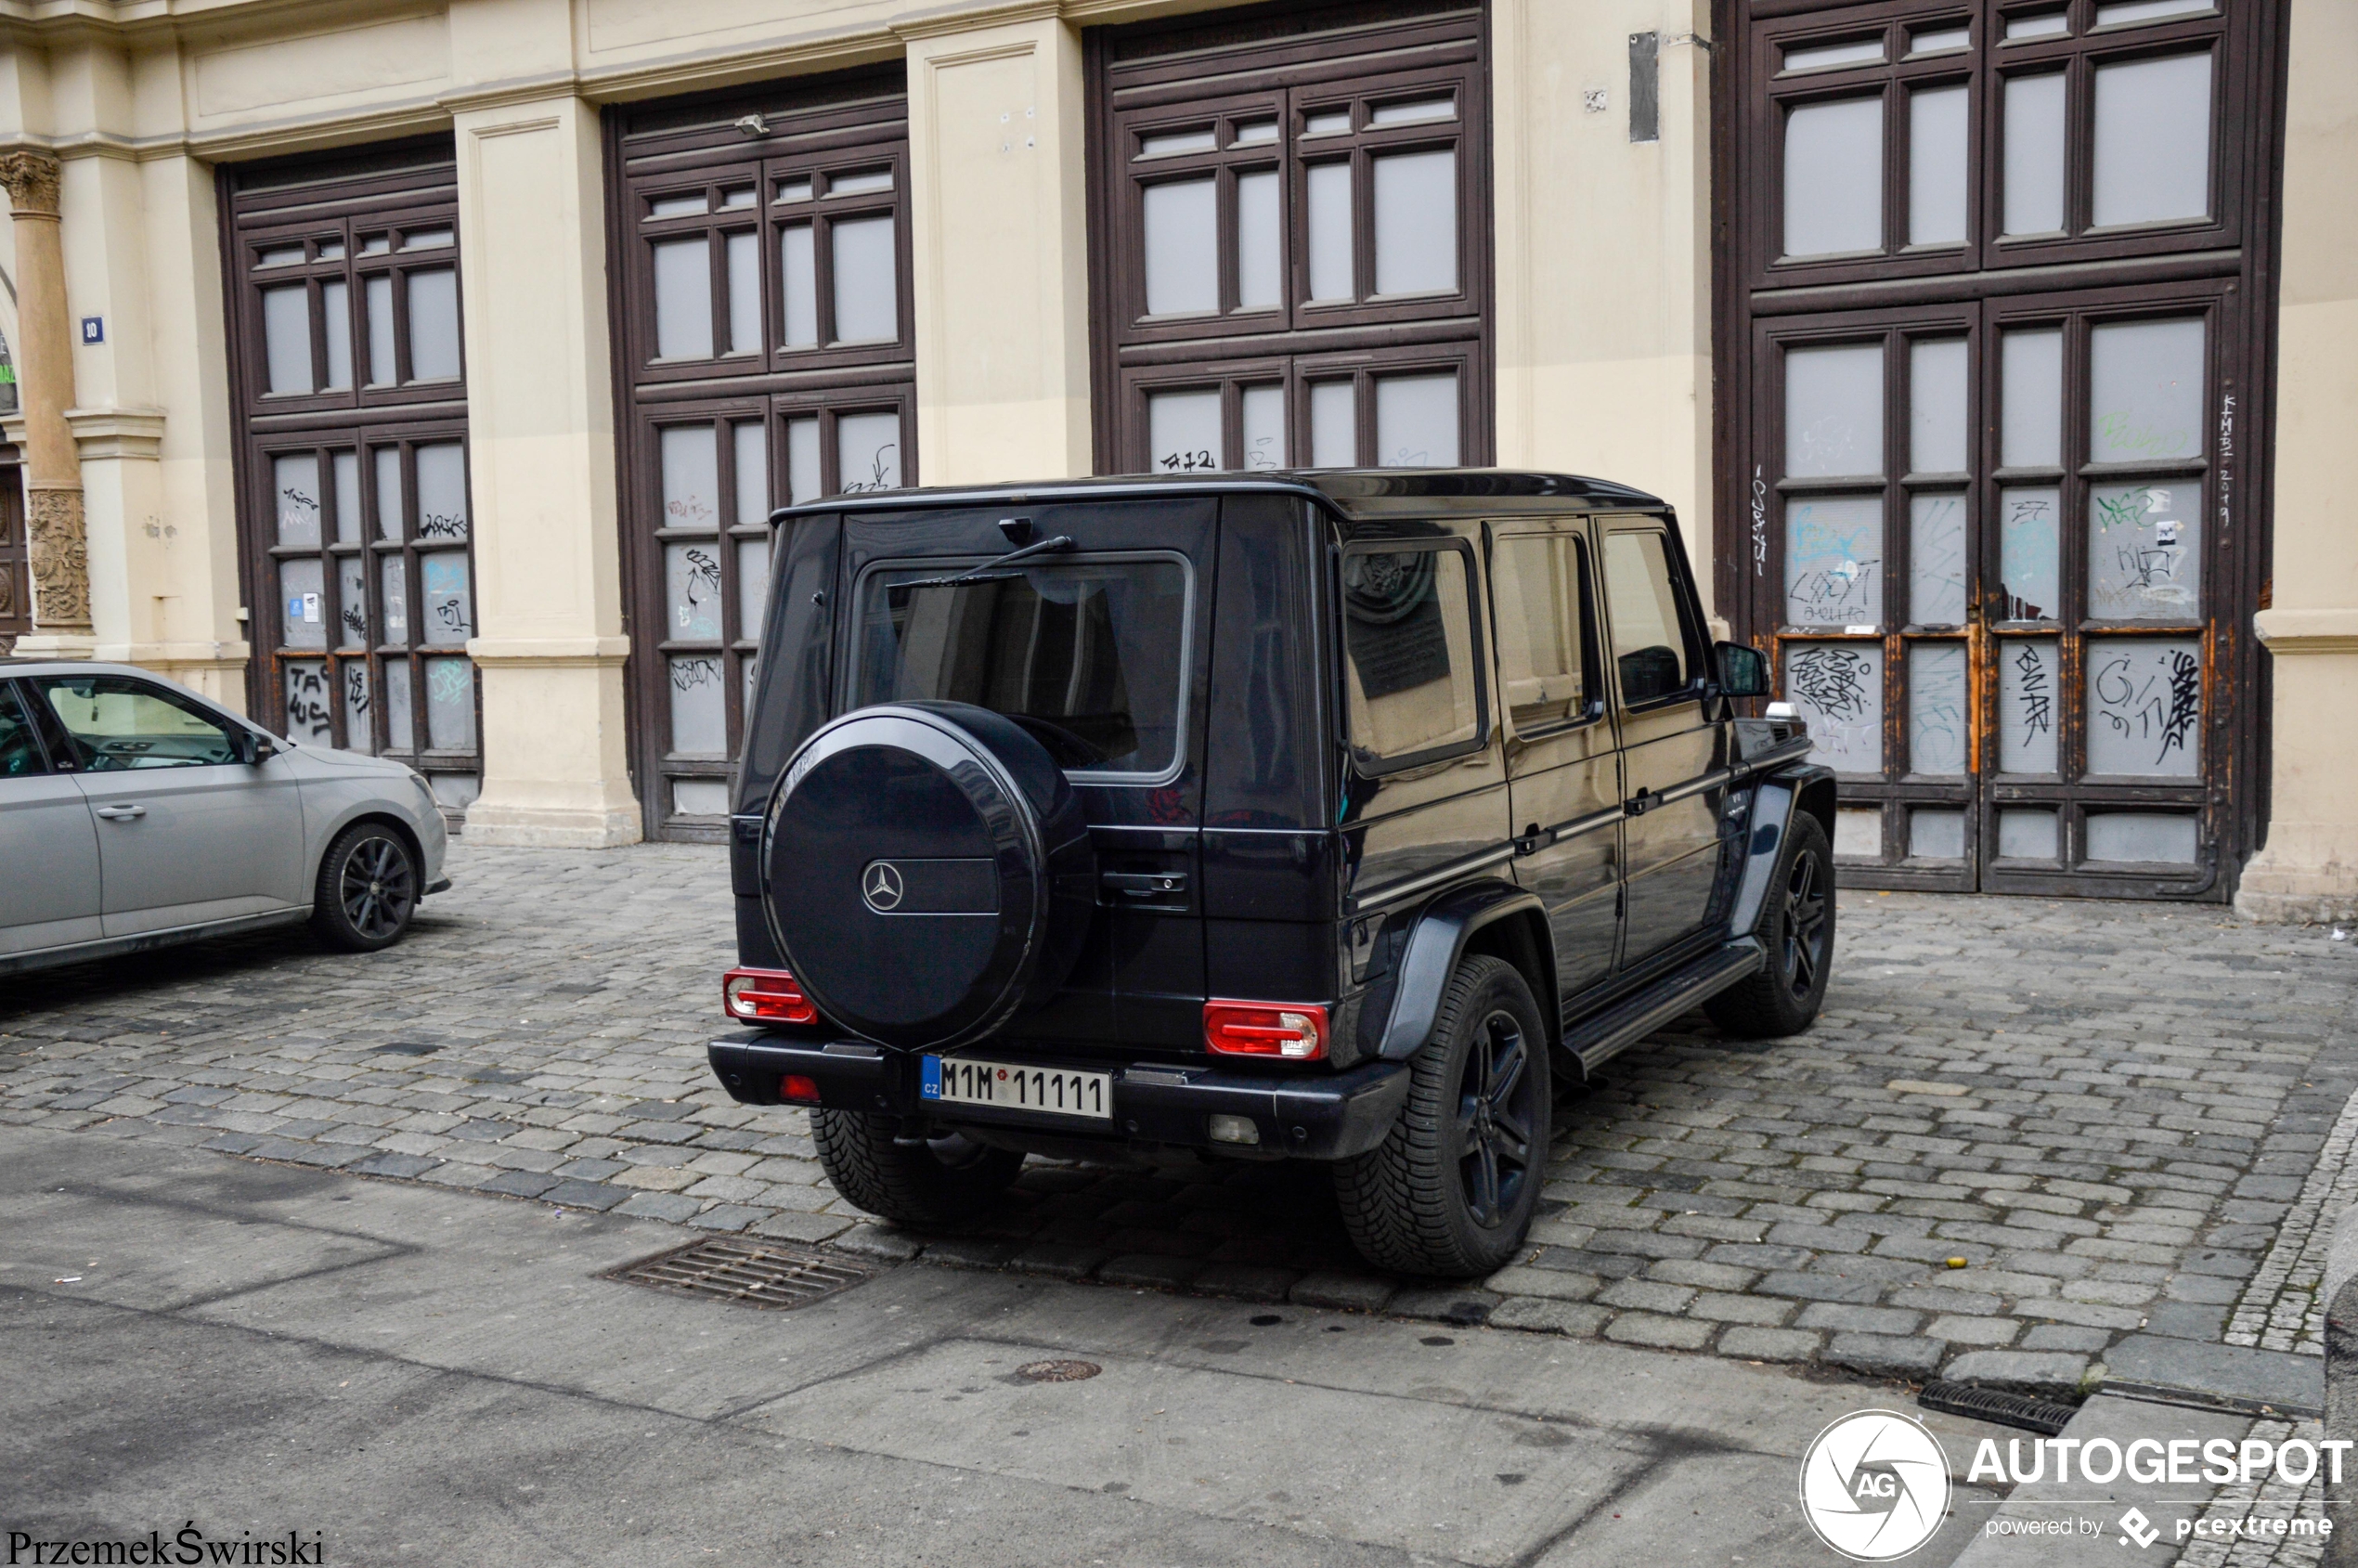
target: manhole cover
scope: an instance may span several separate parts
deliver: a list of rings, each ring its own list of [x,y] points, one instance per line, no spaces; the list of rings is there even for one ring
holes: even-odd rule
[[[782,1243],[754,1243],[717,1237],[615,1269],[606,1277],[767,1307],[796,1307],[868,1280],[875,1270],[810,1249]]]
[[[1097,1364],[1077,1359],[1053,1359],[1028,1364],[1017,1368],[1017,1376],[1037,1382],[1062,1382],[1081,1380],[1097,1376],[1103,1368]]]

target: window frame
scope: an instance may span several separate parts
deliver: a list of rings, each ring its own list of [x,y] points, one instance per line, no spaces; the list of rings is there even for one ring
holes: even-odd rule
[[[1333,553],[1328,589],[1338,656],[1336,717],[1349,766],[1362,778],[1380,779],[1481,753],[1492,744],[1494,732],[1485,631],[1486,598],[1481,580],[1481,562],[1471,539],[1461,537],[1436,538],[1384,536],[1354,539]],[[1472,676],[1476,726],[1471,739],[1385,757],[1367,751],[1351,733],[1349,686],[1352,658],[1347,629],[1349,613],[1344,595],[1342,564],[1354,556],[1454,551],[1463,559],[1468,605],[1469,667]]]

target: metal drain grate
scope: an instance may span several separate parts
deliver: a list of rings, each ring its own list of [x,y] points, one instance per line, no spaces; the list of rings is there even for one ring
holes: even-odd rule
[[[784,1243],[754,1243],[715,1237],[613,1270],[605,1277],[771,1308],[794,1308],[864,1282],[875,1276],[875,1269],[813,1250]]]
[[[2060,1434],[2078,1411],[2075,1406],[1965,1383],[1937,1381],[1926,1384],[1918,1396],[1922,1407],[2037,1432],[2051,1436]]]

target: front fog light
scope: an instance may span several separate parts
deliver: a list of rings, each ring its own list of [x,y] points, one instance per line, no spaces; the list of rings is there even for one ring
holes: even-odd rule
[[[1215,1142],[1238,1145],[1256,1145],[1261,1141],[1257,1124],[1249,1117],[1226,1114],[1213,1114],[1209,1119],[1209,1137]]]

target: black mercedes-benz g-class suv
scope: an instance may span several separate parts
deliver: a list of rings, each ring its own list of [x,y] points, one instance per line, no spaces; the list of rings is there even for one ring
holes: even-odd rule
[[[1820,1006],[1833,953],[1832,781],[1790,718],[1736,718],[1736,702],[1768,694],[1761,655],[1707,637],[1678,529],[1664,501],[1594,479],[1504,472],[1319,471],[863,494],[784,509],[730,841],[741,965],[723,981],[727,1012],[759,1027],[711,1043],[715,1072],[740,1101],[810,1106],[818,1156],[837,1189],[867,1212],[921,1226],[969,1216],[1013,1180],[1027,1152],[1109,1160],[1290,1159],[1328,1162],[1352,1240],[1377,1265],[1445,1277],[1495,1271],[1522,1242],[1544,1185],[1552,1092],[1700,1003],[1724,1030],[1762,1038],[1804,1029]]]

